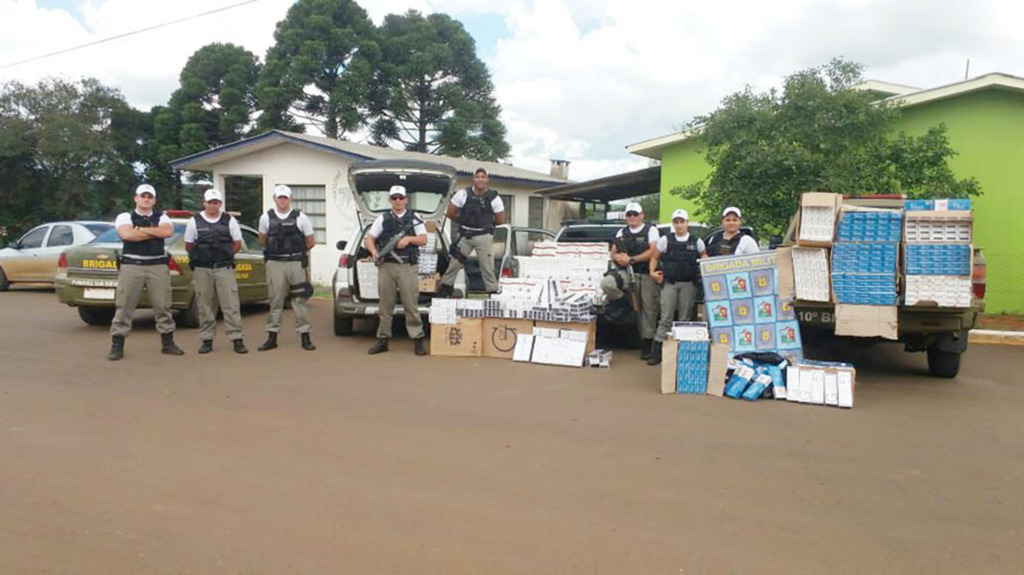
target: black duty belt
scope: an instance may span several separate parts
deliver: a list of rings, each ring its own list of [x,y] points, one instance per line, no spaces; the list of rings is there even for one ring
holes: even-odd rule
[[[123,256],[121,260],[122,265],[138,265],[142,266],[167,265],[168,259],[166,256],[152,259],[135,259],[128,256]]]
[[[305,255],[300,253],[301,254],[286,254],[282,255],[276,254],[265,254],[265,258],[268,260],[277,261],[303,261]]]
[[[493,229],[488,229],[478,230],[470,229],[463,227],[459,229],[462,235],[462,236],[468,239],[479,236],[484,235],[493,235]]]
[[[235,266],[235,262],[231,261],[206,264],[207,263],[197,263],[193,261],[194,267],[199,268],[213,269],[230,268]]]

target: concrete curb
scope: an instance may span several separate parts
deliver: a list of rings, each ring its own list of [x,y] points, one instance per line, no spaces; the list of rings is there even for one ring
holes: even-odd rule
[[[1005,345],[1018,346],[1024,346],[1024,332],[1003,331],[989,330],[971,330],[969,333],[969,342],[973,344]]]

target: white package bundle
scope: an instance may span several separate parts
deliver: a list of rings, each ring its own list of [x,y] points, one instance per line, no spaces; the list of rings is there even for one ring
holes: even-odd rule
[[[793,247],[792,254],[796,296],[797,300],[830,302],[830,284],[827,252],[826,248],[809,248]]]

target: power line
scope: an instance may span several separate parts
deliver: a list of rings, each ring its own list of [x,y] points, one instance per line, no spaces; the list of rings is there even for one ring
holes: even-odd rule
[[[235,4],[178,19],[133,31],[94,41],[65,49],[0,66],[1,70],[44,59],[100,44],[154,30],[195,19],[232,9],[257,2],[260,0],[247,0]]]

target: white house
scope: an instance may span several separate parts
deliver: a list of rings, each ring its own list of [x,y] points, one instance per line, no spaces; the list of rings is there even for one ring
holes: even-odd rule
[[[480,166],[489,172],[491,187],[502,195],[508,216],[507,222],[517,226],[550,227],[558,224],[562,210],[549,210],[543,197],[534,193],[538,190],[567,183],[568,161],[552,160],[551,173],[545,174],[495,162],[487,162],[407,151],[343,141],[325,137],[276,130],[176,160],[171,164],[174,169],[210,172],[215,187],[226,192],[226,209],[239,209],[233,202],[233,179],[239,178],[262,183],[262,212],[273,207],[271,195],[275,185],[286,184],[293,189],[293,205],[309,215],[316,231],[317,246],[311,251],[311,272],[314,283],[329,284],[337,264],[339,253],[335,246],[338,240],[350,240],[356,230],[355,207],[348,184],[347,169],[353,161],[388,159],[414,159],[450,165],[458,171],[458,187],[471,186],[473,173]]]

